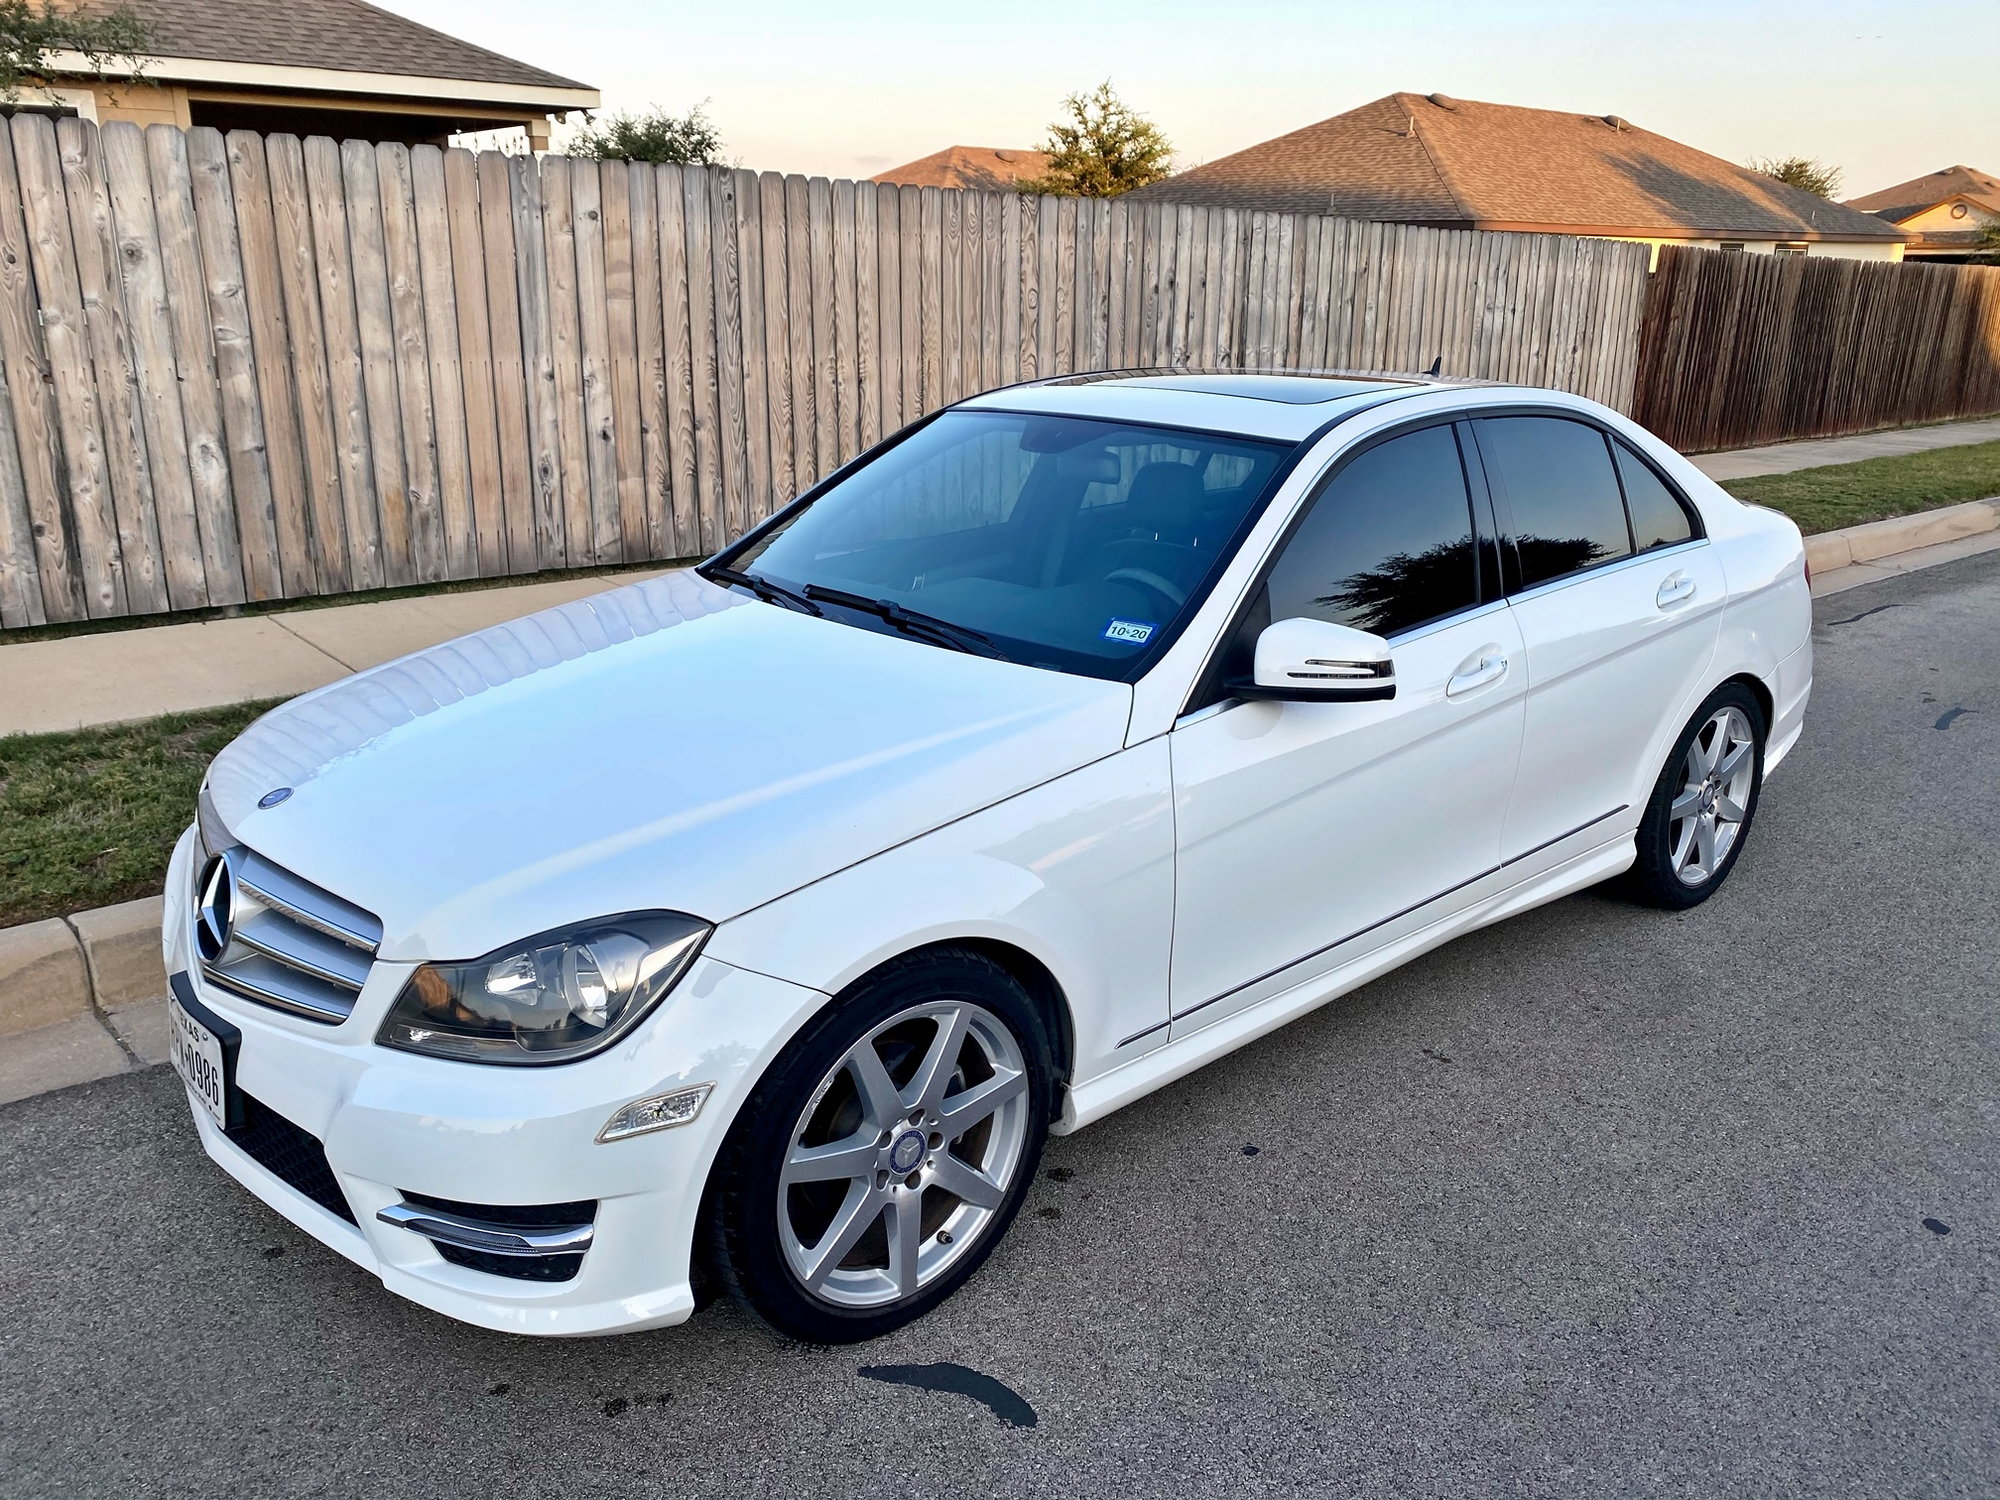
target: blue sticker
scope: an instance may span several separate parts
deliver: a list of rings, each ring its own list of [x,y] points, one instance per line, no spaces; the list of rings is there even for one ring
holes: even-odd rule
[[[1109,640],[1135,644],[1142,644],[1148,641],[1158,627],[1155,623],[1112,619],[1102,632],[1102,637]]]

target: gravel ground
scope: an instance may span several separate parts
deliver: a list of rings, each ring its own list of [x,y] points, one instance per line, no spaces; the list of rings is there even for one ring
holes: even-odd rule
[[[2000,553],[1834,596],[1819,607],[1819,685],[1805,742],[1769,786],[1751,842],[1726,891],[1696,912],[1663,916],[1588,892],[1451,945],[1052,1149],[1018,1227],[974,1284],[922,1324],[858,1350],[785,1347],[726,1305],[676,1330],[585,1343],[539,1343],[468,1329],[408,1305],[268,1212],[207,1163],[166,1071],[111,1079],[0,1109],[0,1286],[0,1494],[268,1496],[1338,1495],[1946,1496],[2000,1493],[2000,1017]]]

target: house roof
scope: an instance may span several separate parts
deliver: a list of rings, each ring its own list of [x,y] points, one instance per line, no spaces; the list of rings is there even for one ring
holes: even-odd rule
[[[460,39],[359,0],[123,0],[147,30],[150,56],[250,65],[431,78],[516,87],[582,90],[589,86]],[[114,9],[110,0],[87,0],[79,9]]]
[[[1397,93],[1138,190],[1129,197],[1448,226],[1671,238],[1898,241],[1905,237],[1895,226],[1612,117],[1456,100],[1440,94]]]
[[[1023,180],[1041,176],[1047,169],[1047,153],[1026,149],[953,146],[874,176],[873,182],[904,185],[997,190],[1011,189]]]
[[[1871,213],[1893,222],[1911,217],[1956,197],[1964,197],[2000,213],[2000,179],[1965,165],[1954,165],[1896,185],[1847,201],[1847,206]]]

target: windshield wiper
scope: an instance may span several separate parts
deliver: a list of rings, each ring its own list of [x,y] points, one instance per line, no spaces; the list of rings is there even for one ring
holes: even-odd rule
[[[816,584],[806,584],[804,594],[810,600],[826,602],[874,615],[906,633],[927,636],[935,643],[973,654],[1001,660],[1011,660],[1006,653],[995,647],[989,637],[978,631],[926,613],[911,610],[891,600],[876,598]]]
[[[769,603],[781,603],[814,616],[823,616],[823,611],[805,594],[776,583],[762,576],[721,565],[699,567],[696,571],[702,576],[716,582],[743,587]]]

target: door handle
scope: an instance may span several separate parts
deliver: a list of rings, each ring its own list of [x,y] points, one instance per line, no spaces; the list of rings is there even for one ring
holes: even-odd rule
[[[1662,581],[1656,596],[1657,605],[1661,610],[1671,609],[1693,598],[1697,591],[1696,581],[1685,573],[1677,570]]]
[[[1446,684],[1446,697],[1461,696],[1501,680],[1509,669],[1509,658],[1496,644],[1483,648],[1459,667]]]

